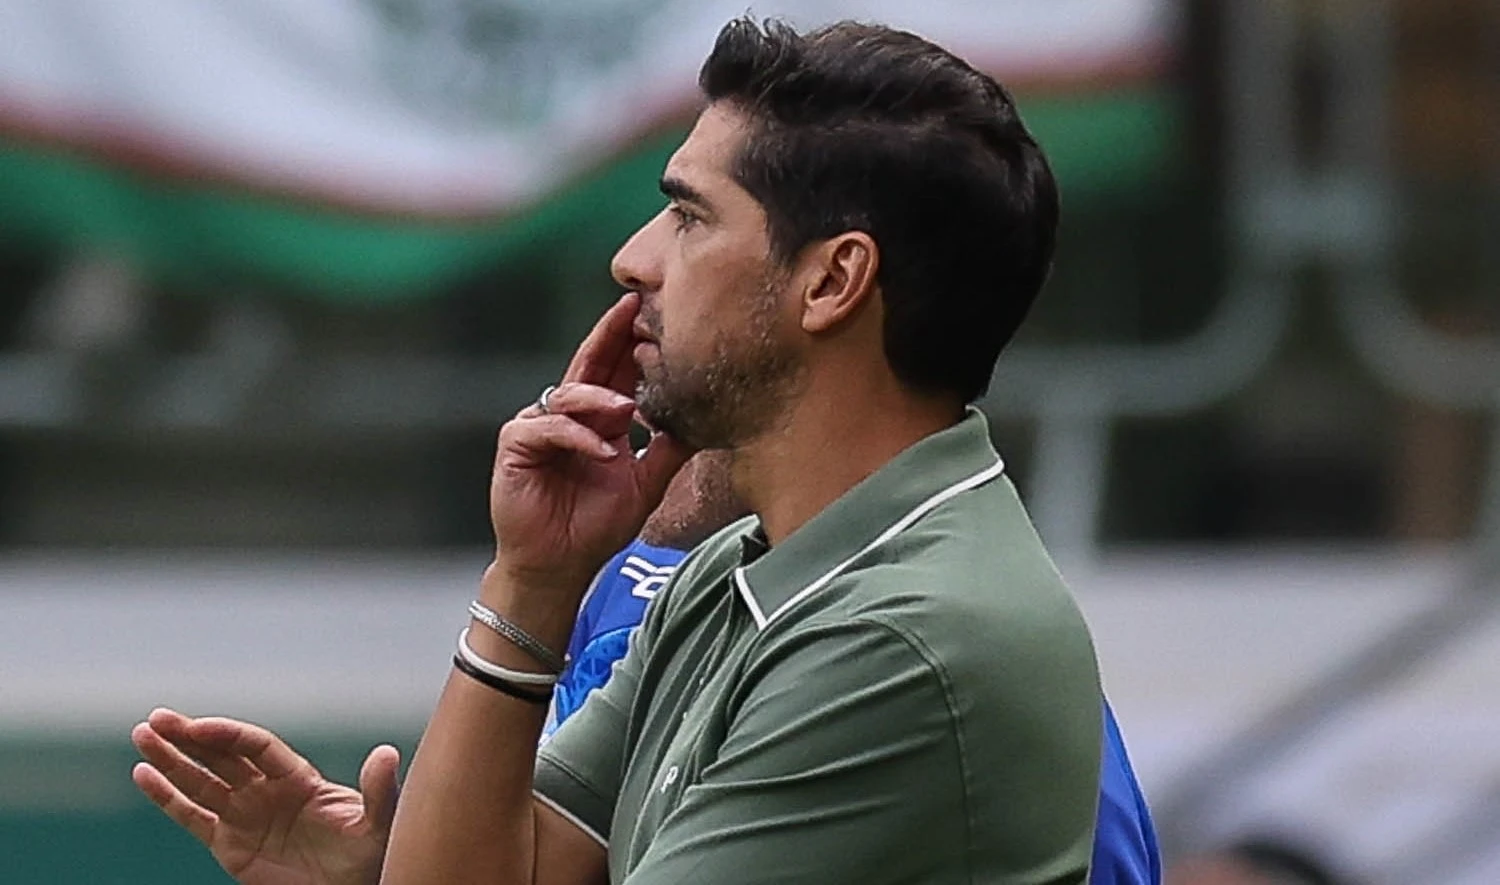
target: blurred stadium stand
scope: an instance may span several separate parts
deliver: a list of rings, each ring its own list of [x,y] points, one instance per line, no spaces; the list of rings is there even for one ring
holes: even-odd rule
[[[1100,1],[1090,63],[1057,71],[1010,44],[985,62],[1018,84],[1026,115],[1056,159],[1069,211],[1054,285],[984,401],[1015,474],[1095,627],[1105,678],[1173,855],[1263,832],[1295,834],[1375,885],[1500,882],[1500,443],[1500,70],[1500,10],[1480,0]],[[129,31],[120,8],[98,0],[26,0],[1,13],[0,157],[0,849],[15,883],[215,881],[212,863],[132,791],[126,729],[156,703],[255,718],[286,732],[334,775],[349,780],[368,745],[395,738],[409,751],[443,675],[456,618],[484,561],[484,483],[495,426],[558,372],[568,348],[613,290],[606,273],[609,251],[659,204],[654,178],[687,119],[679,85],[607,116],[615,134],[560,157],[549,179],[479,186],[412,159],[413,180],[380,177],[380,149],[328,167],[366,188],[356,200],[282,156],[215,167],[213,152],[164,155],[109,116],[85,126],[30,101],[39,43],[18,43],[50,8],[76,13],[67,35],[98,42]],[[473,87],[538,68],[463,66],[535,51],[586,4],[568,2],[546,28],[522,18],[459,23],[496,41],[416,77],[407,51],[405,106],[440,132],[458,131],[431,106],[444,71]],[[263,0],[215,25],[184,1],[155,7],[157,17],[244,38],[246,66],[283,45],[308,80],[352,83],[350,71],[320,64],[305,5]],[[441,44],[444,1],[315,4],[373,14],[405,50]],[[631,41],[677,45],[741,10],[730,4],[662,28],[694,4],[641,0]],[[1028,21],[1025,3],[952,2],[930,12]],[[121,78],[111,98],[135,95],[118,45],[79,81]],[[549,86],[532,84],[509,106],[481,110],[509,121],[536,114]],[[810,19],[845,10],[900,21],[902,13],[826,1]],[[455,148],[448,159],[482,169],[497,153]],[[569,64],[627,78],[581,49]],[[514,168],[551,169],[532,143]],[[464,8],[510,13],[529,5],[492,0]],[[595,16],[630,5],[600,0]]]

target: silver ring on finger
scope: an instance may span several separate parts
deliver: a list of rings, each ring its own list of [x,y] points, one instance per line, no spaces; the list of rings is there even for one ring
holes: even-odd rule
[[[535,404],[543,415],[550,415],[551,411],[549,405],[550,396],[557,390],[557,385],[547,385],[541,392],[537,399]]]

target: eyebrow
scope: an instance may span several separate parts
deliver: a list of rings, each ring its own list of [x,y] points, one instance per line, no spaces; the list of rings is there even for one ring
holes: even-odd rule
[[[692,204],[700,208],[712,212],[713,204],[699,191],[679,178],[671,176],[663,176],[659,183],[660,192],[670,199],[680,202]]]

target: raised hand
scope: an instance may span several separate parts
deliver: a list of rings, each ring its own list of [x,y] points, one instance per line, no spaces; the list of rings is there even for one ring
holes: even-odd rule
[[[500,431],[490,496],[492,520],[498,547],[496,564],[517,576],[538,575],[582,587],[599,567],[634,535],[661,500],[669,481],[692,453],[689,449],[664,434],[654,434],[639,458],[632,456],[627,439],[635,411],[633,396],[638,374],[632,355],[635,340],[631,329],[639,307],[639,297],[631,293],[606,312],[578,350],[559,385],[549,397],[546,410],[535,404],[524,409]]]
[[[220,865],[242,885],[372,885],[378,881],[396,803],[398,752],[388,745],[373,749],[361,768],[359,790],[331,782],[273,733],[252,724],[224,718],[191,718],[159,708],[132,730],[131,739],[146,761],[137,764],[132,775],[137,787],[173,820],[206,845]]]

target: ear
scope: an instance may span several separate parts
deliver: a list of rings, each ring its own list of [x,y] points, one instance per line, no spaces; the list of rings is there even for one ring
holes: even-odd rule
[[[878,247],[871,236],[864,232],[852,231],[836,236],[815,246],[805,258],[808,275],[802,302],[801,324],[804,331],[815,334],[828,331],[842,323],[876,295],[879,258]]]

